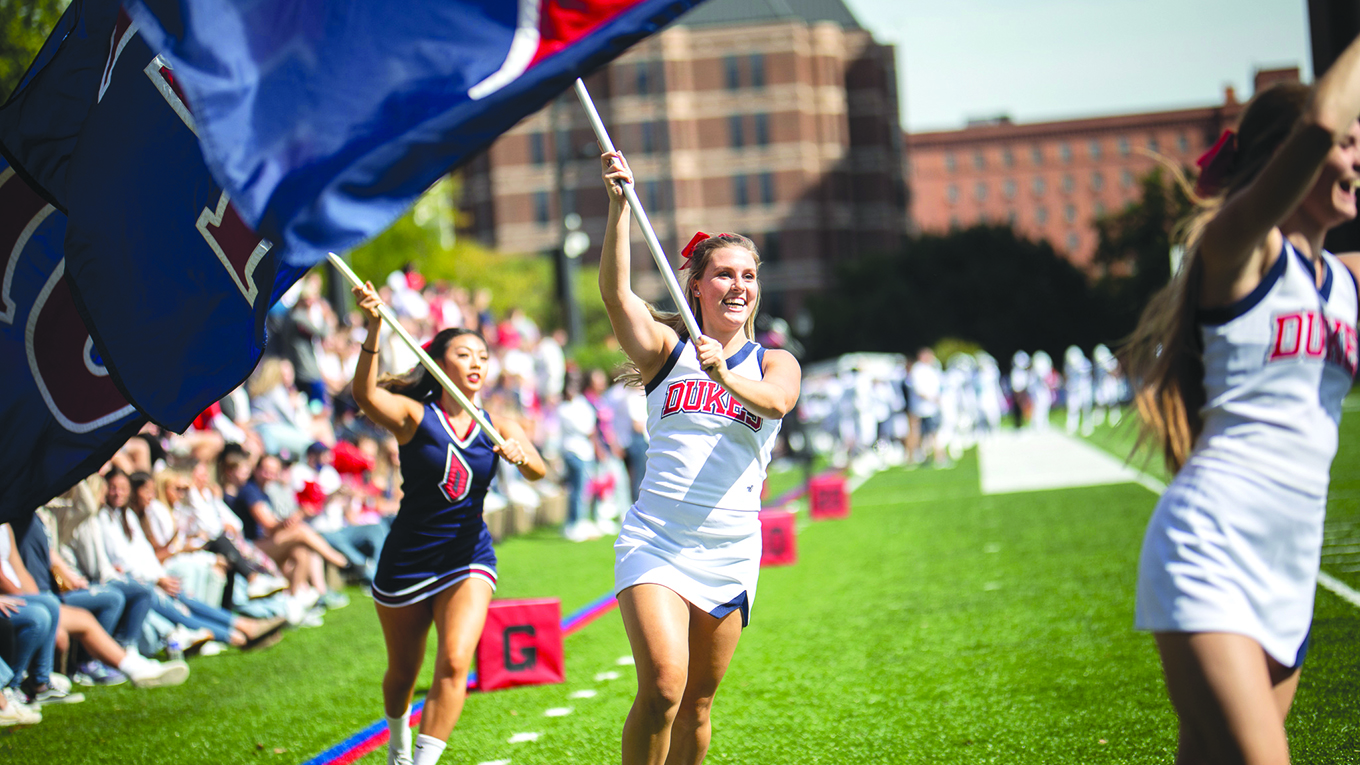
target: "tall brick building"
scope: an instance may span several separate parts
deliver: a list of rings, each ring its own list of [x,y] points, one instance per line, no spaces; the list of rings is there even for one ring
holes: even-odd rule
[[[910,156],[911,212],[914,225],[923,232],[941,232],[982,222],[1011,223],[1023,236],[1047,240],[1079,266],[1090,269],[1098,240],[1093,220],[1138,198],[1138,178],[1152,170],[1157,161],[1140,150],[1152,151],[1184,166],[1192,166],[1200,154],[1214,143],[1223,130],[1234,125],[1242,109],[1231,87],[1227,89],[1222,105],[1171,111],[1016,125],[1006,118],[971,122],[964,130],[911,134],[906,139]],[[1254,86],[1257,91],[1278,81],[1299,80],[1298,68],[1257,71]]]
[[[628,157],[638,180],[638,193],[672,262],[678,264],[678,250],[696,230],[744,232],[763,250],[764,308],[789,317],[797,313],[807,295],[825,286],[834,260],[896,247],[906,230],[904,167],[893,47],[876,43],[839,0],[710,0],[586,80],[617,147]],[[548,252],[561,245],[564,214],[577,212],[593,242],[584,260],[597,261],[607,208],[594,136],[573,94],[569,93],[520,123],[464,169],[463,232],[505,252]],[[636,231],[632,249],[640,294],[660,298],[664,288]]]

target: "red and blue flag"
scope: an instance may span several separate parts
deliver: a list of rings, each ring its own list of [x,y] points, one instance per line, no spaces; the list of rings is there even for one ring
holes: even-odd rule
[[[126,10],[115,0],[73,0],[14,94],[0,108],[0,286],[0,521],[31,510],[96,468],[147,419],[177,432],[248,376],[263,353],[267,310],[303,272],[330,251],[344,250],[382,231],[429,185],[586,74],[695,5],[693,0],[419,0],[398,4],[382,1],[147,0]]]
[[[344,251],[381,232],[438,178],[491,143],[497,136],[568,88],[573,80],[608,62],[695,5],[697,0],[411,0],[397,4],[382,0],[262,2],[255,0],[138,0],[132,9],[169,61],[200,125],[200,136],[213,174],[230,193],[246,223],[283,247],[285,262],[311,266],[329,251]]]

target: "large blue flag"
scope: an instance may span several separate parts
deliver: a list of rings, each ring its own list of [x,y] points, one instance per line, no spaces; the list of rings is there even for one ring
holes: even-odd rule
[[[134,0],[133,13],[150,30],[161,30],[162,49],[194,110],[212,173],[232,195],[248,224],[285,248],[286,262],[310,266],[330,251],[349,249],[386,228],[434,181],[588,73],[697,4],[698,0],[351,0],[290,0]]]
[[[113,385],[77,311],[66,282],[63,242],[67,227],[67,217],[39,195],[4,162],[0,161],[0,318],[0,440],[0,524],[34,509],[98,468],[117,448],[145,422]]]
[[[0,519],[32,509],[92,471],[148,417],[171,429],[183,430],[197,414],[241,382],[256,365],[265,345],[264,322],[268,308],[304,270],[280,265],[279,252],[246,226],[208,171],[193,130],[193,118],[175,86],[172,72],[148,45],[116,0],[75,0],[16,91],[0,110],[0,150],[8,162],[0,191],[0,255],[5,288],[0,347]]]

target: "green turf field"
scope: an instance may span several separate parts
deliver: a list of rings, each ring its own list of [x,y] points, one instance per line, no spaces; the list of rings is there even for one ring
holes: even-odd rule
[[[1141,536],[1156,497],[1140,485],[1125,485],[982,497],[975,453],[950,470],[889,470],[870,478],[854,495],[850,519],[801,524],[798,565],[763,571],[752,620],[715,707],[711,763],[1004,763],[1171,762],[1176,721],[1164,693],[1151,638],[1131,630],[1136,562]],[[381,638],[371,604],[356,592],[351,607],[327,615],[325,627],[293,632],[272,651],[197,659],[187,686],[145,692],[123,687],[90,690],[85,704],[47,709],[39,726],[0,734],[0,763],[301,763],[380,717]],[[567,684],[472,695],[442,762],[469,765],[506,759],[516,764],[617,762],[617,740],[633,691],[633,668],[616,662],[629,651],[616,611],[566,639]],[[1360,609],[1320,589],[1312,646],[1289,727],[1296,763],[1360,763]],[[565,614],[606,592],[612,583],[612,552],[608,540],[573,545],[546,531],[501,544],[501,598],[560,596]],[[1336,541],[1360,524],[1360,419],[1352,413],[1342,428],[1342,450],[1335,466],[1324,568],[1355,588],[1360,583]],[[1128,448],[1129,433],[1101,430],[1092,441],[1115,450]],[[542,734],[534,742],[508,743],[517,732]],[[544,717],[546,709],[571,706],[567,716]],[[571,700],[569,693],[590,689],[596,696]],[[780,475],[774,493],[796,479]],[[381,748],[363,763],[385,762]]]

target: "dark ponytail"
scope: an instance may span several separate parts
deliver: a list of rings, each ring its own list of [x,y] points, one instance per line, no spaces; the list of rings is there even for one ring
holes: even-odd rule
[[[422,364],[417,363],[411,370],[401,374],[385,374],[378,380],[377,385],[395,394],[402,395],[422,403],[427,403],[438,399],[442,390],[440,383]],[[424,349],[437,363],[443,359],[451,342],[458,337],[471,334],[489,348],[489,344],[481,333],[472,329],[452,327],[440,331]]]

